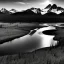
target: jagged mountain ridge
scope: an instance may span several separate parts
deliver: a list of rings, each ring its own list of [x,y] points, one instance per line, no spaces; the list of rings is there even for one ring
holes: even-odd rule
[[[14,13],[13,15],[41,15],[41,9],[39,8],[33,8],[32,6],[32,8],[19,12]]]
[[[3,15],[3,12],[5,14],[9,14],[16,13],[18,11],[14,9],[8,10],[6,8],[2,8],[0,11]]]
[[[49,5],[44,8],[46,9],[51,8],[52,5],[50,3]]]
[[[41,14],[41,9],[39,8],[33,8],[32,6],[32,8],[22,11],[18,11],[14,9],[8,10],[4,8],[3,8],[0,10],[1,14]]]
[[[59,14],[63,12],[64,12],[64,8],[60,7],[55,4],[51,5],[50,3],[49,5],[44,8],[45,9],[35,8],[33,7],[29,9],[22,11],[18,11],[20,12],[16,11],[18,10],[12,9],[8,11],[7,9],[3,8],[0,10],[1,14],[5,13],[6,14],[38,14],[42,15],[46,14],[50,12],[55,12],[53,13]]]
[[[53,12],[57,14],[59,14],[63,12],[64,12],[64,8],[60,7],[55,4],[51,5],[50,3],[47,7],[44,8],[49,10],[45,11],[48,13],[49,12]]]
[[[9,11],[7,9],[3,8],[0,10],[0,14],[9,14]]]
[[[44,8],[42,11],[40,8],[34,8],[33,6],[32,8],[26,10],[21,12],[19,12],[14,14],[40,14],[40,15],[43,15],[50,12],[53,12],[53,13],[60,14],[60,13],[64,12],[64,8],[57,6],[56,4],[53,4],[53,5],[50,4]],[[29,11],[27,12],[27,11]],[[42,14],[42,13],[44,13]],[[47,10],[46,9],[47,9]],[[46,10],[46,11],[45,11]],[[31,13],[30,12],[31,12]]]

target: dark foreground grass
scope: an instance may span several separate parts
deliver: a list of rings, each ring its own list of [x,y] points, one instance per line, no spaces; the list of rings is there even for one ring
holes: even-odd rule
[[[2,56],[0,58],[0,64],[64,64],[64,50],[62,49],[60,48],[62,47],[57,47],[59,48],[52,49],[46,48],[48,49],[43,49],[37,50],[33,52],[29,53],[19,53],[14,55],[10,55]]]

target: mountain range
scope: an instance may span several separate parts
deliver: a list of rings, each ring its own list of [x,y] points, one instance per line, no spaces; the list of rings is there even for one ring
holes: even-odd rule
[[[14,9],[8,10],[4,8],[3,7],[0,11],[0,13],[4,14],[2,13],[6,14],[10,14],[18,12],[18,11]]]
[[[33,7],[26,10],[20,11],[18,11],[14,9],[8,10],[4,8],[3,7],[0,11],[0,21],[5,22],[64,22],[64,8],[61,7],[56,5],[56,4],[51,5],[50,3],[49,5],[44,8],[45,9],[35,8]]]
[[[22,11],[18,11],[14,9],[8,10],[4,8],[3,7],[0,11],[0,14],[4,14],[2,13],[7,14],[13,14],[17,15],[22,14],[32,14],[43,15],[48,13],[49,15],[50,12],[62,15],[63,11],[64,13],[64,8],[61,7],[56,5],[56,4],[51,5],[50,3],[49,5],[44,8],[45,9],[35,8],[33,7],[29,9]]]
[[[55,4],[51,5],[50,3],[47,7],[44,8],[48,10],[45,12],[49,13],[47,12],[53,12],[57,14],[61,14],[60,13],[64,12],[64,8],[60,7]]]

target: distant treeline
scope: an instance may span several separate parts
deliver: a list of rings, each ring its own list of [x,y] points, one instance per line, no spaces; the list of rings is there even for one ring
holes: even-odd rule
[[[46,23],[44,22],[50,23],[51,21],[51,23],[55,22],[53,23],[58,22],[64,22],[64,16],[56,15],[12,15],[4,14],[0,14],[0,21],[3,22],[11,22],[9,23],[18,22],[42,22]]]

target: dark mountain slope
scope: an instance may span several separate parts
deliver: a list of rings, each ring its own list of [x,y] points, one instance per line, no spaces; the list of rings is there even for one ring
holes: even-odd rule
[[[11,15],[35,15],[35,13],[29,9],[28,10],[21,12],[17,12]]]
[[[58,15],[63,16],[64,16],[64,12],[63,12]]]
[[[53,12],[49,12],[43,15],[50,16],[57,16],[57,14]]]

